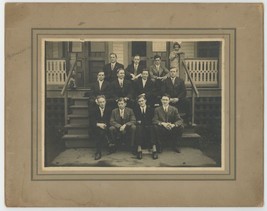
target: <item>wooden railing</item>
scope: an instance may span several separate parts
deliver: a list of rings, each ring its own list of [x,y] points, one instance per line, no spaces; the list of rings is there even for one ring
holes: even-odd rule
[[[193,126],[195,125],[194,120],[195,122],[195,97],[199,97],[199,93],[196,85],[192,78],[190,73],[185,62],[186,61],[182,61],[182,64],[186,73],[187,74],[185,74],[192,87],[192,117],[191,122]]]
[[[47,85],[62,85],[65,83],[66,77],[66,61],[64,60],[47,60],[46,63],[46,75]]]
[[[209,86],[218,85],[218,60],[216,59],[186,59],[185,61],[185,65],[187,68],[191,77],[192,81],[197,85],[203,86],[201,85]],[[185,80],[185,84],[189,84],[190,83],[188,75],[186,74]]]

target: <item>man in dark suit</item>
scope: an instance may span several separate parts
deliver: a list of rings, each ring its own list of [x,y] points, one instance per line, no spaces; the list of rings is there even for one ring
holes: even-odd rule
[[[144,93],[147,100],[147,104],[151,106],[153,106],[155,102],[154,97],[155,99],[155,94],[154,83],[149,77],[149,72],[147,69],[143,69],[141,73],[141,78],[138,78],[134,83],[134,91],[135,97],[136,97]]]
[[[139,56],[138,54],[133,57],[133,61],[131,65],[130,63],[125,70],[126,70],[126,79],[131,80],[136,80],[141,77],[141,72],[145,67],[145,66],[141,64],[140,59],[141,61],[140,54]]]
[[[136,125],[136,119],[134,113],[132,109],[126,107],[126,102],[124,98],[119,98],[117,102],[118,106],[118,108],[113,109],[111,115],[110,122],[110,126],[109,130],[110,130],[112,144],[110,150],[111,153],[116,151],[118,145],[123,143],[122,142],[127,142],[127,139],[131,139],[129,144],[131,148],[132,152],[134,152],[134,148],[135,132],[136,128],[135,123]],[[120,141],[120,143],[117,142]]]
[[[164,80],[166,80],[169,75],[169,71],[163,64],[162,66],[161,60],[161,56],[159,55],[155,55],[154,58],[154,64],[151,66],[150,67],[149,71],[150,77],[153,82],[155,82],[155,91],[157,99],[157,102],[155,103],[159,103],[161,96],[161,88]]]
[[[142,146],[145,144],[152,148],[152,156],[153,160],[158,158],[156,147],[155,139],[153,135],[153,131],[152,120],[154,113],[153,109],[150,107],[146,105],[146,99],[145,94],[141,94],[143,95],[139,95],[137,100],[139,105],[134,111],[136,118],[136,123],[137,121],[136,128],[136,137],[137,153],[137,157],[138,159],[142,159]]]
[[[168,94],[170,97],[170,105],[172,105],[176,107],[181,114],[181,112],[185,113],[184,119],[186,123],[189,123],[190,119],[190,104],[186,97],[186,88],[183,80],[178,77],[177,76],[177,72],[176,68],[172,68],[170,71],[170,77],[166,79],[163,83],[162,90],[162,94]]]
[[[121,68],[117,70],[117,79],[112,82],[111,85],[112,94],[113,100],[115,100],[121,97],[125,99],[130,107],[132,107],[133,101],[133,92],[132,83],[129,81],[125,79],[125,70]]]
[[[162,104],[163,105],[155,109],[154,116],[153,120],[155,137],[157,138],[157,142],[158,144],[157,148],[160,153],[162,150],[162,140],[166,140],[166,137],[170,135],[172,142],[174,150],[178,153],[180,153],[179,144],[180,139],[181,139],[183,128],[183,121],[180,116],[178,112],[177,108],[174,107],[169,105],[170,99],[171,98],[167,95],[163,95],[161,99]]]
[[[112,82],[112,81],[116,80],[117,76],[117,70],[121,68],[124,69],[124,65],[117,62],[117,55],[114,53],[110,53],[110,60],[111,62],[105,65],[104,65],[103,69],[105,73],[106,79],[108,82]]]
[[[105,96],[101,95],[96,97],[96,100],[97,106],[93,111],[90,116],[90,123],[94,132],[94,134],[96,142],[96,147],[95,160],[97,160],[101,159],[102,153],[102,148],[105,142],[108,142],[109,138],[108,137],[108,133],[109,123],[111,112],[106,106],[106,101]]]

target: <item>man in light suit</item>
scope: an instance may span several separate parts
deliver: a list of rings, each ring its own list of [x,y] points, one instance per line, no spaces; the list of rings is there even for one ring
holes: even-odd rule
[[[106,64],[103,68],[106,78],[107,81],[110,82],[111,82],[117,79],[117,70],[120,68],[124,69],[124,65],[117,62],[117,55],[114,53],[110,53],[110,63]]]
[[[159,152],[162,152],[162,141],[167,139],[165,138],[169,136],[171,137],[173,149],[178,153],[180,153],[179,144],[184,126],[183,125],[183,121],[180,116],[178,112],[177,108],[174,107],[169,105],[170,101],[170,97],[166,94],[161,97],[162,106],[159,107],[155,109],[153,121],[154,127],[154,132],[157,139],[158,144],[157,148]]]
[[[161,88],[164,80],[166,80],[169,75],[169,71],[166,67],[161,64],[161,56],[157,55],[155,55],[154,58],[154,64],[151,66],[150,67],[149,71],[151,80],[154,82],[155,82],[155,93],[157,93],[157,94],[158,102],[161,96]]]
[[[125,70],[126,70],[126,79],[134,81],[135,80],[136,80],[141,77],[141,72],[145,67],[145,66],[141,64],[140,59],[141,61],[140,54],[139,56],[138,54],[133,57],[133,61],[131,65],[130,63]]]
[[[170,77],[167,78],[163,83],[162,89],[162,93],[166,93],[167,94],[170,96],[170,105],[172,105],[176,107],[178,110],[180,114],[182,112],[186,114],[185,115],[184,119],[186,123],[189,123],[190,121],[191,112],[190,111],[190,104],[186,97],[186,88],[183,80],[178,77],[177,76],[177,70],[176,68],[172,68],[170,71]]]
[[[110,146],[110,153],[111,153],[115,152],[118,146],[129,139],[130,139],[129,144],[133,153],[135,152],[134,145],[135,135],[136,125],[135,127],[136,122],[136,119],[134,113],[132,109],[126,107],[126,100],[123,98],[119,98],[117,101],[118,106],[119,107],[112,110],[110,121],[110,128],[109,128],[111,136],[111,140],[112,144]]]
[[[106,101],[105,96],[101,95],[100,95],[96,97],[96,99],[97,107],[93,110],[90,116],[90,122],[92,129],[93,129],[96,142],[96,147],[95,160],[97,160],[101,159],[102,153],[102,149],[103,145],[107,142],[109,142],[109,135],[108,133],[109,123],[111,112],[106,106]]]
[[[141,73],[141,78],[139,78],[135,81],[134,82],[134,91],[135,97],[137,97],[142,94],[145,94],[145,96],[147,100],[147,104],[151,106],[153,106],[155,102],[154,98],[155,96],[155,92],[154,83],[149,77],[149,72],[147,69],[143,69]]]
[[[146,145],[147,147],[152,148],[152,157],[153,159],[157,159],[158,157],[156,149],[156,144],[155,139],[153,134],[153,130],[152,119],[154,114],[154,110],[149,106],[146,103],[146,99],[145,94],[140,94],[142,95],[139,95],[137,100],[139,105],[135,108],[134,112],[136,117],[136,123],[137,121],[136,128],[136,135],[137,155],[137,159],[142,159],[142,146]]]

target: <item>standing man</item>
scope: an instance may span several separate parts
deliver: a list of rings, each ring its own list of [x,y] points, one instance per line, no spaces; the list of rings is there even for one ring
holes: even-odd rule
[[[130,63],[125,70],[126,70],[126,79],[131,80],[136,80],[141,77],[141,71],[146,67],[142,65],[140,61],[141,61],[140,55],[138,55],[138,54],[133,57],[133,61],[131,65]]]
[[[178,109],[179,113],[185,113],[185,115],[184,119],[187,124],[190,122],[190,115],[191,117],[190,107],[191,107],[189,102],[186,97],[186,89],[184,81],[178,77],[177,76],[177,72],[176,68],[172,68],[170,71],[170,77],[166,79],[163,83],[162,89],[162,93],[165,93],[169,95],[170,97],[170,105],[172,105],[176,107]]]
[[[114,100],[118,100],[117,99],[122,97],[123,98],[131,105],[132,105],[133,97],[132,98],[133,93],[132,84],[131,82],[125,79],[125,71],[123,68],[119,68],[117,71],[117,79],[112,82],[111,85],[112,95]]]
[[[149,72],[147,69],[143,69],[141,73],[141,77],[137,79],[134,83],[134,92],[136,97],[144,93],[147,100],[148,105],[153,106],[155,102],[154,97],[155,99],[155,92],[154,83],[149,77]]]
[[[148,147],[152,148],[152,156],[153,160],[158,158],[156,147],[155,139],[153,135],[153,129],[152,120],[154,113],[153,109],[146,105],[146,98],[144,94],[141,95],[139,95],[137,100],[139,105],[134,111],[136,118],[137,125],[136,126],[136,135],[137,155],[137,159],[142,159],[142,147],[145,143]]]
[[[155,55],[154,58],[154,64],[151,66],[149,71],[150,75],[152,81],[155,82],[155,91],[157,98],[157,100],[158,102],[161,96],[161,90],[162,82],[167,79],[167,78],[169,75],[169,71],[166,67],[161,64],[161,56],[157,55]]]
[[[184,126],[183,125],[183,121],[180,116],[178,112],[177,108],[174,107],[169,105],[170,101],[170,97],[167,95],[163,95],[161,99],[162,104],[163,105],[155,109],[154,117],[153,120],[155,137],[157,138],[158,147],[157,145],[158,152],[162,152],[162,142],[164,139],[165,141],[167,136],[170,136],[172,142],[172,146],[175,152],[180,153],[179,144]]]
[[[109,123],[111,112],[106,106],[106,100],[105,96],[101,95],[96,97],[96,100],[97,106],[91,114],[90,123],[94,132],[93,134],[94,134],[96,142],[96,147],[95,160],[97,160],[101,159],[102,153],[102,148],[105,143],[109,141],[108,134]]]
[[[124,98],[119,98],[117,101],[118,106],[119,107],[112,110],[110,121],[110,126],[109,130],[110,130],[112,144],[110,150],[111,153],[115,152],[119,144],[122,144],[122,142],[126,142],[128,138],[129,139],[130,139],[128,144],[130,145],[132,152],[135,152],[134,145],[135,135],[136,125],[135,127],[136,121],[136,119],[134,113],[132,109],[126,107],[126,102]]]
[[[97,81],[93,84],[91,88],[92,90],[92,95],[95,100],[98,95],[104,95],[106,99],[109,99],[111,96],[110,83],[105,80],[105,74],[102,70],[98,72],[97,77]]]
[[[117,70],[120,68],[124,69],[124,68],[123,64],[118,63],[117,60],[117,55],[114,53],[110,53],[110,63],[106,64],[103,68],[106,78],[107,81],[110,82],[114,81],[117,77],[116,78]]]

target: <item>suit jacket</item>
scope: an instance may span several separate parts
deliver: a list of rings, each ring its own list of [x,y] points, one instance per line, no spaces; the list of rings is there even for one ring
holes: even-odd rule
[[[110,121],[110,125],[116,127],[116,128],[120,128],[123,124],[127,124],[125,125],[130,126],[136,124],[136,119],[134,113],[132,109],[126,107],[124,111],[124,115],[123,120],[120,116],[120,113],[119,108],[113,109],[111,115]]]
[[[169,122],[176,125],[177,127],[183,125],[183,121],[178,112],[177,108],[174,107],[169,105],[167,115],[163,108],[163,106],[161,106],[155,109],[154,116],[153,121],[152,119],[153,124],[159,125],[161,122]]]
[[[171,98],[177,98],[182,99],[186,97],[186,89],[185,84],[183,80],[177,77],[176,76],[175,81],[173,85],[171,78],[166,78],[168,79],[164,80],[162,88],[162,94],[166,94],[170,95]]]
[[[116,80],[114,80],[111,84],[112,95],[114,99],[116,99],[120,97],[129,97],[127,98],[132,99],[132,91],[133,93],[132,87],[132,83],[129,81],[124,79],[123,81],[123,85],[122,89],[119,83],[118,79]]]
[[[153,95],[154,97],[155,93],[154,82],[150,79],[148,78],[146,83],[144,87],[143,88],[142,78],[138,78],[135,82],[134,80],[134,93],[136,98],[139,94],[145,93],[147,99],[150,99]]]
[[[150,69],[149,71],[151,79],[154,80],[157,78],[155,77],[165,77],[163,76],[167,77],[169,75],[169,71],[166,67],[161,65],[159,68],[159,72],[157,69],[155,64],[151,66],[150,65]]]
[[[94,98],[99,95],[103,95],[107,98],[110,98],[111,96],[111,92],[110,83],[105,80],[104,81],[102,84],[101,91],[99,87],[99,83],[98,81],[93,84],[91,88],[92,90],[92,94]]]
[[[117,79],[117,70],[120,68],[124,68],[124,65],[117,62],[116,62],[115,66],[113,70],[111,70],[111,63],[109,63],[105,65],[104,65],[103,69],[105,74],[105,79],[110,82],[115,81],[113,80]]]
[[[126,70],[126,79],[130,80],[132,78],[130,74],[134,74],[134,63],[130,64],[129,64],[125,70]],[[141,64],[141,63],[140,61],[137,69],[137,74],[135,75],[139,75],[141,72],[145,67],[145,66]]]
[[[90,116],[90,125],[93,127],[97,127],[96,124],[99,123],[104,123],[108,126],[109,126],[111,113],[111,110],[107,108],[107,106],[105,107],[103,117],[101,117],[101,112],[99,107],[98,106],[94,108]]]
[[[146,111],[144,115],[142,112],[140,106],[138,106],[134,109],[134,113],[136,118],[137,124],[146,125],[152,125],[152,120],[154,115],[154,111],[151,107],[147,106],[146,107]],[[139,123],[140,122],[142,123]]]

